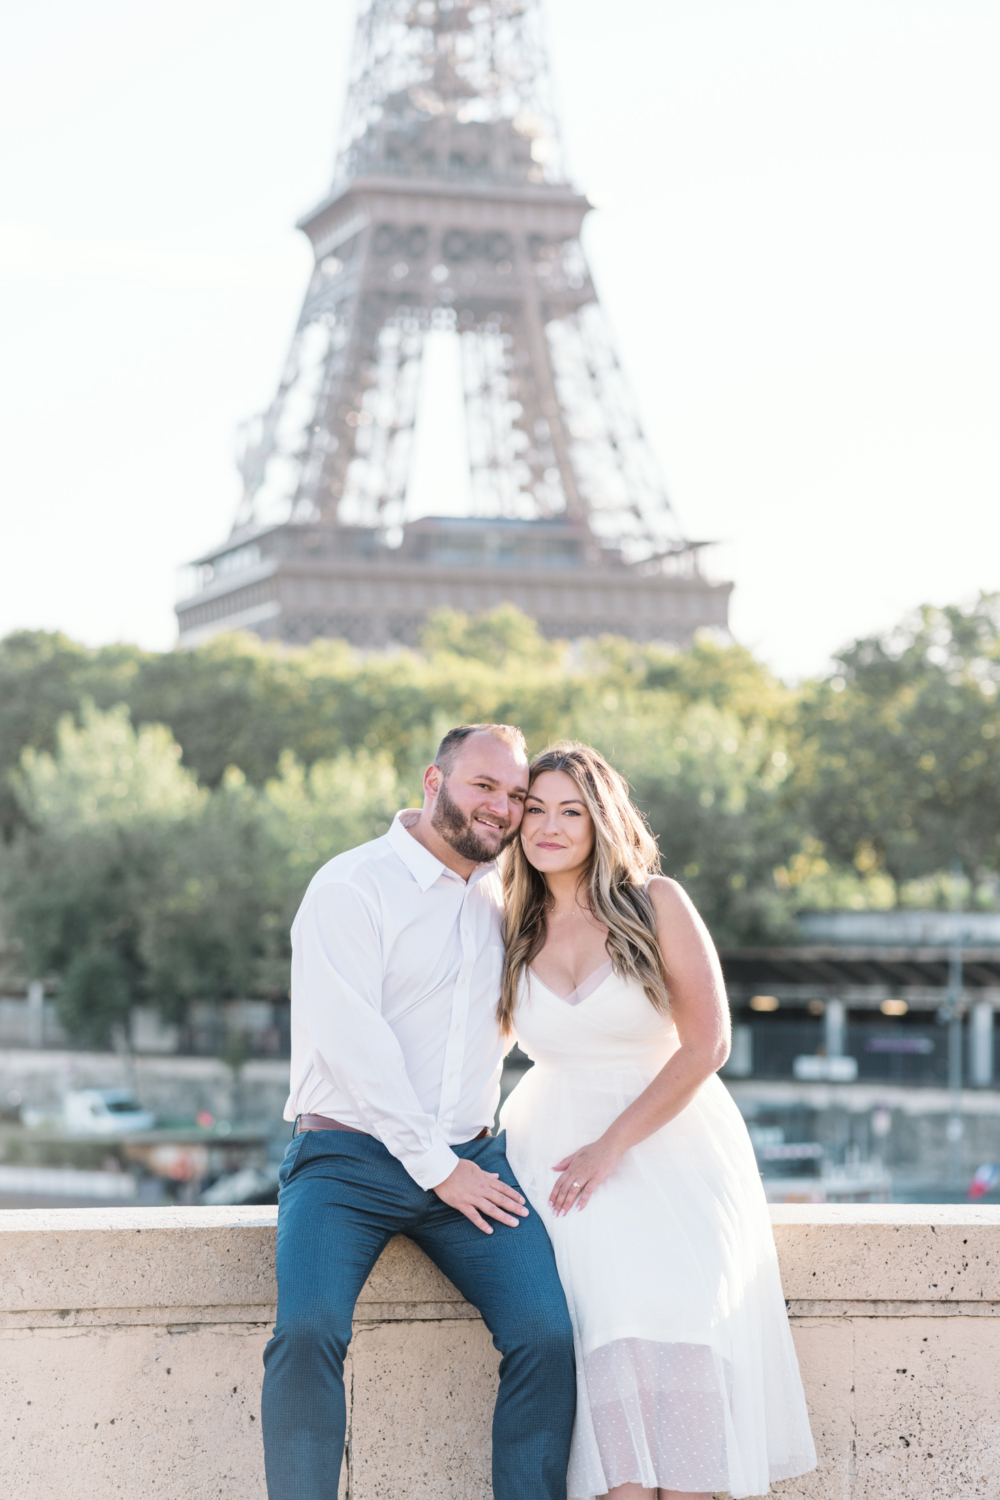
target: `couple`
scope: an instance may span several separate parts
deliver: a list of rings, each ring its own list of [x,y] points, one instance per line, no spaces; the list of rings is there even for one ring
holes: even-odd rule
[[[759,1174],[741,1117],[715,1072],[728,1054],[728,1013],[718,961],[705,928],[678,885],[655,874],[658,852],[619,775],[590,747],[556,746],[528,765],[522,733],[507,725],[470,725],[448,732],[424,778],[424,808],[399,813],[386,836],[334,858],[313,878],[293,926],[291,1093],[285,1116],[298,1122],[281,1170],[278,1228],[278,1316],[266,1357],[262,1412],[269,1500],[336,1500],[345,1436],[344,1362],[357,1295],[390,1236],[402,1232],[419,1244],[482,1315],[502,1356],[493,1431],[493,1489],[496,1500],[628,1500],[761,1495],[772,1480],[803,1474],[816,1463]],[[505,1103],[500,1136],[491,1135],[503,1055],[515,1037],[536,1063]]]

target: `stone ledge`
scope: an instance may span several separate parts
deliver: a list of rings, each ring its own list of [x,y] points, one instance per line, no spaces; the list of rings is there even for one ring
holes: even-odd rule
[[[137,1310],[156,1309],[158,1323],[198,1309],[207,1315],[202,1321],[219,1321],[222,1309],[264,1309],[270,1318],[277,1296],[274,1262],[277,1208],[216,1208],[19,1210],[0,1212],[0,1326],[14,1316],[56,1310],[80,1322],[85,1311],[101,1312],[106,1323],[110,1311],[129,1313],[117,1321],[138,1322]],[[404,1315],[412,1319],[478,1316],[441,1272],[409,1242],[398,1238],[388,1245],[359,1297],[359,1313],[382,1321]]]
[[[0,1212],[0,1486],[19,1500],[90,1500],[98,1493],[129,1500],[266,1500],[258,1419],[262,1353],[274,1315],[275,1209],[117,1209]],[[816,1473],[774,1487],[787,1500],[975,1500],[999,1494],[1000,1432],[994,1409],[1000,1347],[1000,1208],[785,1205],[770,1213],[820,1462]],[[347,1364],[349,1439],[340,1500],[489,1500],[490,1427],[498,1356],[477,1313],[413,1244],[400,1237],[391,1242],[362,1292]]]
[[[64,1327],[109,1321],[138,1322],[145,1308],[147,1321],[185,1320],[224,1321],[230,1308],[250,1322],[255,1308],[266,1322],[275,1304],[274,1241],[276,1208],[223,1208],[22,1210],[0,1213],[0,1324],[27,1326],[24,1315],[56,1312]],[[838,1307],[858,1317],[861,1304],[869,1304],[869,1316],[902,1316],[902,1307],[954,1306],[959,1317],[975,1305],[985,1312],[1000,1304],[1000,1207],[951,1205],[775,1205],[771,1211],[786,1297],[801,1317],[809,1306],[822,1306],[827,1317]],[[419,1320],[478,1316],[441,1272],[410,1243],[398,1237],[389,1244],[359,1297],[359,1317],[385,1321],[401,1317]]]
[[[1000,1302],[1000,1207],[975,1205],[775,1205],[771,1211],[786,1298],[793,1301],[870,1301],[891,1303]]]

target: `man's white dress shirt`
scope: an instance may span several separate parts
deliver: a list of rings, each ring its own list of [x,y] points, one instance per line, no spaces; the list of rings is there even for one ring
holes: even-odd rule
[[[377,1136],[425,1190],[437,1186],[453,1171],[459,1159],[450,1146],[470,1140],[494,1121],[504,1044],[495,1018],[503,963],[501,882],[494,862],[478,867],[466,883],[406,832],[417,811],[399,812],[386,835],[331,859],[312,879],[292,927],[291,1033],[291,1092],[284,1112],[287,1121],[307,1113],[322,1114]]]

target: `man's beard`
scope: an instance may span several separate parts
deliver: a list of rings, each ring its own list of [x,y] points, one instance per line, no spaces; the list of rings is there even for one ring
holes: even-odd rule
[[[514,836],[510,831],[503,835],[497,847],[490,847],[477,832],[471,817],[466,818],[458,805],[449,795],[445,780],[438,794],[431,820],[432,826],[461,857],[476,863],[486,863],[492,861]]]

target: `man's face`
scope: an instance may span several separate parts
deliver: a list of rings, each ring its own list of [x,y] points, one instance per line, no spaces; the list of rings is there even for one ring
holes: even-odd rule
[[[453,765],[446,777],[435,767],[437,777],[431,823],[440,836],[463,858],[479,864],[493,860],[516,834],[521,822],[528,781],[526,758],[517,748],[486,733],[476,733],[463,742]]]

